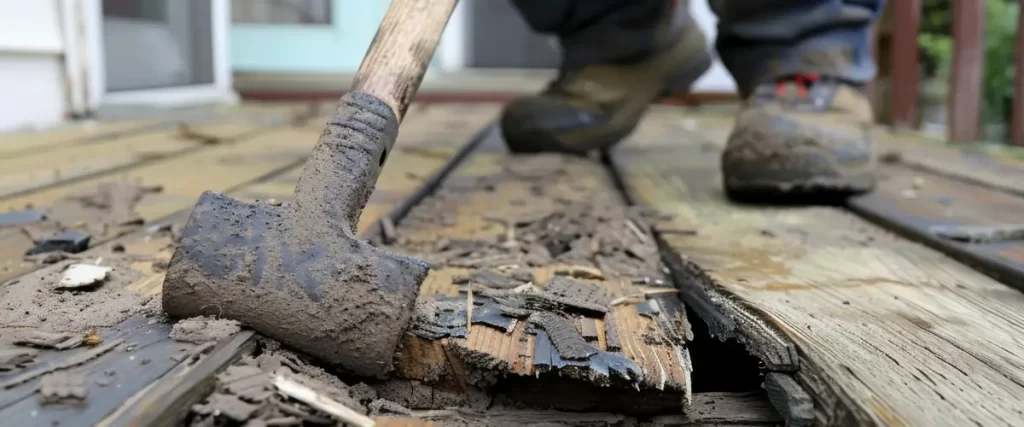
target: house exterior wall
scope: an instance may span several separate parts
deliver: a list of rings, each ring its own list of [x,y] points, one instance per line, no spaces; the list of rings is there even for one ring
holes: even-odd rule
[[[61,32],[58,0],[0,0],[0,47],[0,132],[19,129],[49,127],[60,123],[64,120],[68,102],[67,88],[65,84],[62,54],[64,48]]]

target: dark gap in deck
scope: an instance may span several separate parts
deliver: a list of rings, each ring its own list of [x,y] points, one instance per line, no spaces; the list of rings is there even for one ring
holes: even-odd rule
[[[715,337],[707,320],[698,315],[698,311],[682,298],[687,310],[687,318],[693,332],[693,339],[687,346],[692,363],[691,386],[693,393],[717,392],[742,392],[761,391],[766,370],[764,363],[751,353],[735,338],[722,339]],[[626,190],[625,184],[612,162],[610,153],[604,151],[600,157],[601,161],[609,171],[616,189],[628,205],[637,205]],[[775,199],[774,204],[786,204],[806,202],[806,195],[799,195],[780,201]],[[816,202],[825,204],[841,203],[843,199],[818,198]],[[767,198],[747,198],[746,203],[768,204]],[[676,287],[680,288],[697,285],[681,283],[674,277]],[[663,243],[659,237],[659,247]],[[652,230],[657,238],[658,233]],[[741,194],[733,196],[747,196]]]

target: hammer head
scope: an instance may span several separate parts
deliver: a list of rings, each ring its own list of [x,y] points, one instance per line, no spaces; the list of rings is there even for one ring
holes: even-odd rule
[[[352,231],[397,133],[397,118],[379,101],[346,95],[306,164],[298,185],[294,205],[282,206],[244,203],[214,192],[204,193],[192,212],[170,264],[163,288],[163,309],[173,317],[212,315],[235,319],[265,335],[356,375],[382,377],[392,370],[392,358],[400,338],[409,322],[418,288],[428,272],[427,264],[382,250],[354,237]]]

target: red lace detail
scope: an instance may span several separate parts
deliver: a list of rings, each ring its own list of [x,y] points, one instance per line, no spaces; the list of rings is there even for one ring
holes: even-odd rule
[[[779,97],[784,97],[786,92],[786,85],[789,83],[795,83],[797,88],[798,97],[806,97],[808,94],[808,89],[820,78],[820,74],[813,73],[815,74],[799,74],[779,80],[776,84],[776,95]]]

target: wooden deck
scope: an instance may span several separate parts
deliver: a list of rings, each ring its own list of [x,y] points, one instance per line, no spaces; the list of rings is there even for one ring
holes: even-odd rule
[[[627,209],[630,203],[671,215],[653,224],[653,234],[637,229],[614,240],[636,239],[632,254],[651,248],[656,269],[650,274],[596,256],[611,230],[593,230],[589,256],[603,274],[582,279],[613,303],[608,313],[573,317],[578,332],[598,350],[637,365],[636,384],[562,380],[557,367],[567,365],[548,336],[528,329],[528,321],[512,322],[507,331],[471,321],[465,335],[431,339],[408,333],[397,361],[399,379],[459,394],[477,386],[509,399],[591,412],[584,420],[557,413],[417,410],[403,418],[380,418],[380,425],[442,425],[446,422],[619,422],[626,416],[656,417],[664,425],[819,425],[1015,425],[1024,423],[1024,195],[1024,161],[1013,155],[997,155],[923,141],[918,135],[878,130],[882,179],[878,190],[838,206],[755,206],[734,204],[723,198],[717,169],[718,155],[732,122],[729,113],[656,106],[628,142],[612,151],[607,166],[594,158],[555,157],[532,164],[506,155],[492,126],[499,104],[415,104],[402,126],[400,138],[360,222],[362,236],[429,260],[434,254],[423,242],[506,241],[520,219],[537,215],[538,205],[574,207],[595,202],[604,209]],[[23,331],[60,329],[98,336],[103,343],[66,350],[36,349],[33,364],[0,372],[0,419],[12,425],[131,425],[172,424],[212,390],[212,376],[255,347],[255,334],[245,330],[190,358],[168,357],[195,352],[202,346],[174,341],[152,300],[159,292],[175,234],[202,190],[217,190],[244,200],[289,200],[303,162],[331,110],[302,103],[250,104],[193,118],[111,122],[30,134],[0,135],[0,212],[45,212],[46,220],[5,224],[13,216],[0,216],[0,356]],[[760,362],[763,390],[731,390],[702,378],[728,377],[741,369],[706,356],[716,341],[737,341]],[[86,375],[87,405],[44,405],[36,398],[40,372],[57,367]],[[79,258],[115,268],[101,290],[71,294],[56,300],[46,298],[66,267]],[[455,278],[469,272],[467,260],[442,259],[423,285],[422,295],[463,301],[475,288]],[[24,256],[38,241],[69,228],[91,234],[88,250],[54,264]],[[538,286],[577,266],[561,257],[529,263]],[[735,414],[713,409],[716,398]],[[552,404],[551,393],[571,398]],[[769,400],[779,415],[762,410]]]

